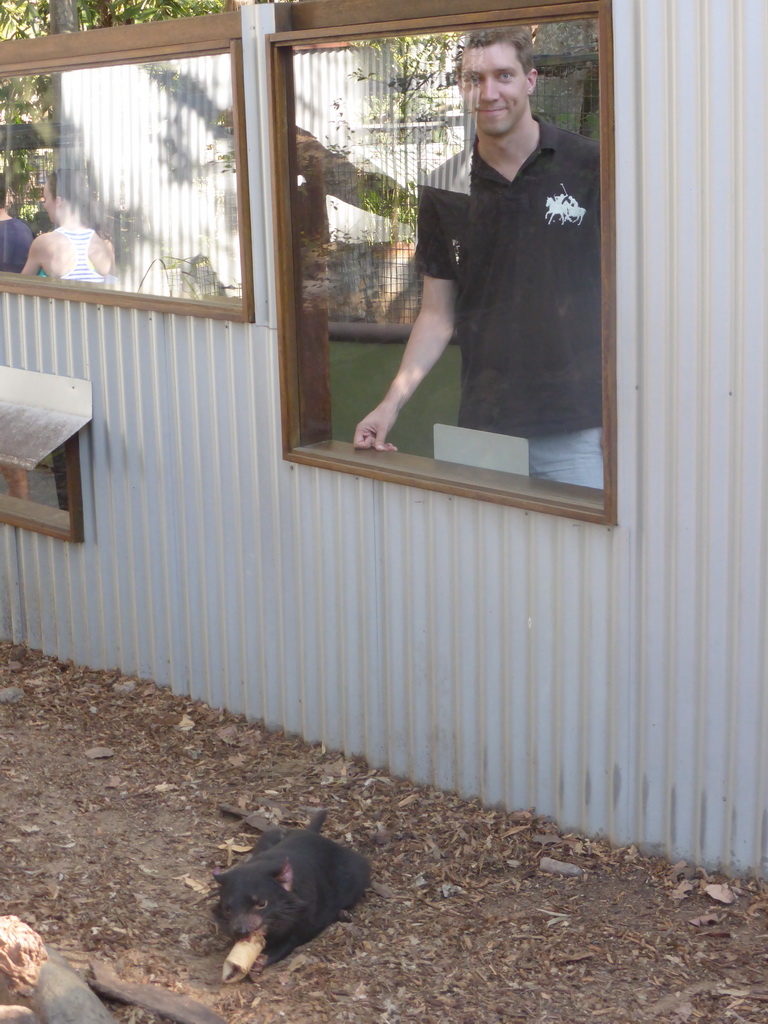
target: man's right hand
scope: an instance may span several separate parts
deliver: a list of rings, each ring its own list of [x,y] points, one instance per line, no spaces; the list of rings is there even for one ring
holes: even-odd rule
[[[398,372],[382,402],[357,425],[354,436],[354,447],[358,449],[372,449],[376,451],[398,451],[397,447],[386,440],[403,406],[439,358],[450,341],[454,328],[454,307],[456,286],[453,281],[425,276],[423,280],[423,292],[421,309],[412,329]]]
[[[358,449],[373,449],[377,451],[398,451],[397,447],[391,443],[385,440],[396,419],[396,414],[389,413],[379,405],[357,425],[354,435],[354,447]]]

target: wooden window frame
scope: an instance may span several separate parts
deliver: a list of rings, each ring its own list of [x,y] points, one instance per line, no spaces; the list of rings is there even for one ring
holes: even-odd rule
[[[33,278],[9,274],[0,275],[0,292],[31,295],[238,322],[253,322],[255,318],[252,249],[245,122],[241,15],[236,12],[79,32],[31,39],[0,42],[0,73],[5,77],[39,74],[229,53],[231,58],[233,93],[233,132],[237,173],[237,193],[242,301],[226,306],[201,299],[194,300],[87,287],[73,283],[49,280],[38,282]]]
[[[273,202],[277,260],[283,456],[288,461],[336,471],[608,525],[616,524],[615,252],[613,90],[613,44],[610,0],[552,0],[540,5],[521,0],[397,0],[383,7],[378,0],[300,0],[277,6],[277,31],[268,37],[274,162]],[[395,452],[356,451],[350,443],[330,439],[330,393],[323,383],[328,380],[328,356],[319,351],[304,351],[299,333],[299,255],[293,240],[290,184],[297,179],[290,128],[295,122],[293,109],[291,49],[295,45],[326,44],[380,36],[460,30],[482,24],[535,23],[592,18],[598,22],[600,73],[601,208],[604,484],[603,491],[468,467]]]

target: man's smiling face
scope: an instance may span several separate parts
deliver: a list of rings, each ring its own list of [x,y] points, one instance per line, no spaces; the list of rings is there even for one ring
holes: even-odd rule
[[[510,43],[499,42],[488,46],[468,49],[463,53],[460,85],[465,105],[475,118],[478,135],[500,138],[512,134],[519,125],[530,116],[529,97],[534,88],[537,72],[533,69],[527,73],[523,70],[516,47]]]

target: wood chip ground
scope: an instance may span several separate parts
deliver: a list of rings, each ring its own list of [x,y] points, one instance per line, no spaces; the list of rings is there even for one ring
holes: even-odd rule
[[[85,974],[92,959],[104,959],[124,980],[156,984],[204,1002],[232,1024],[482,1024],[562,1024],[659,1022],[663,1024],[768,1024],[768,888],[753,880],[711,876],[693,864],[672,865],[591,837],[565,833],[531,809],[503,812],[391,776],[387,772],[158,688],[152,682],[72,666],[12,644],[0,643],[0,694],[10,690],[8,703],[0,703],[0,913],[19,915]],[[329,808],[325,833],[364,852],[372,862],[375,887],[351,916],[252,982],[223,987],[220,968],[230,944],[214,925],[212,868],[240,860],[266,823],[302,826],[317,807]],[[539,867],[542,857],[582,867],[580,878],[545,874]],[[140,1024],[157,1019],[136,1007],[110,1006],[120,1022]]]

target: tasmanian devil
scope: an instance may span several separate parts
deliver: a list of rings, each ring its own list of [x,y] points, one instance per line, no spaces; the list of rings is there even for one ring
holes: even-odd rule
[[[221,887],[216,912],[235,939],[243,939],[259,931],[266,939],[264,950],[253,968],[258,970],[279,961],[300,945],[309,942],[360,900],[370,882],[370,867],[366,857],[319,834],[327,813],[323,810],[314,814],[307,828],[290,830],[274,829],[263,833],[250,857],[240,864],[226,871],[216,870],[213,875]]]

